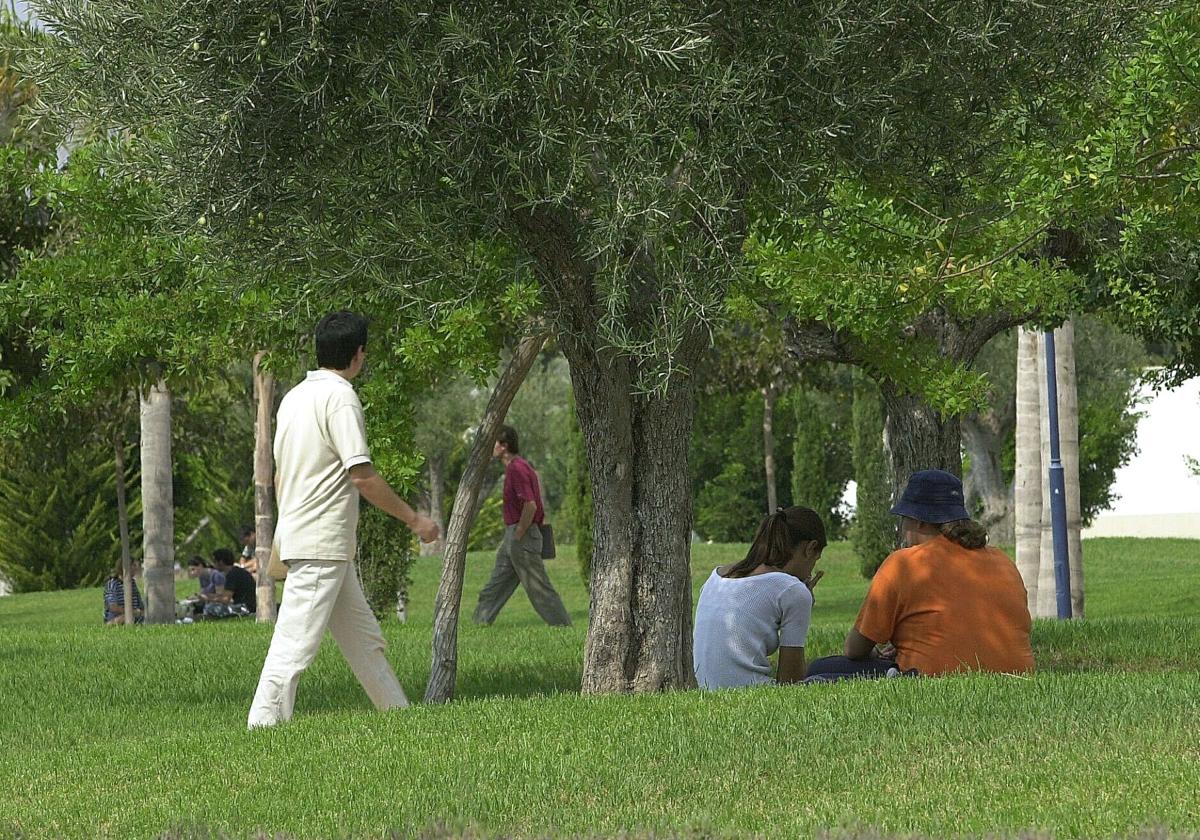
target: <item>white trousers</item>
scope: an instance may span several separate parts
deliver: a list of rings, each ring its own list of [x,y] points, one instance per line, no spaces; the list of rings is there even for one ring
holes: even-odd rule
[[[248,728],[271,726],[289,720],[292,716],[299,677],[315,658],[327,626],[370,700],[378,710],[408,706],[407,699],[384,653],[385,641],[377,621],[366,602],[354,562],[297,560],[290,563],[282,601],[274,632],[248,718]]]

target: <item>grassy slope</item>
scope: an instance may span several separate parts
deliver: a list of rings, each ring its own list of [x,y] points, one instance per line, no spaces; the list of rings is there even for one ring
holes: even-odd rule
[[[1200,588],[1200,542],[1102,540],[1087,543],[1089,620],[1065,625],[1038,623],[1034,641],[1043,672],[1032,679],[981,677],[636,697],[577,697],[587,599],[569,558],[552,563],[551,573],[577,624],[571,631],[543,627],[520,591],[492,629],[461,627],[460,703],[376,716],[331,642],[303,680],[294,724],[271,732],[244,732],[245,715],[271,629],[238,622],[128,630],[99,627],[97,590],[0,599],[0,826],[17,826],[29,834],[128,837],[195,823],[245,835],[258,826],[301,836],[371,835],[444,823],[528,834],[700,829],[734,833],[809,833],[822,828],[870,826],[889,832],[976,833],[1043,827],[1064,836],[1099,836],[1160,824],[1177,830],[1200,825],[1194,791],[1200,780],[1200,751],[1192,730],[1200,708],[1200,624],[1195,607]],[[866,589],[845,546],[830,547],[809,645],[811,656],[834,652]],[[407,626],[389,622],[390,656],[411,696],[420,697],[427,671],[436,562],[422,561]],[[700,546],[694,563],[696,589],[713,566],[738,555],[737,547]],[[471,555],[464,606],[468,611],[491,566],[489,556]]]

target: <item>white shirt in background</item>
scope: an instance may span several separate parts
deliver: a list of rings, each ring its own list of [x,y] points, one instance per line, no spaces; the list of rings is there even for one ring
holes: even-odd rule
[[[804,647],[810,624],[813,601],[809,588],[795,577],[784,572],[771,572],[743,578],[723,578],[715,569],[701,589],[694,625],[693,652],[695,673],[700,688],[713,689],[773,683],[771,667],[768,657],[780,647]]]
[[[331,370],[309,371],[305,380],[288,392],[278,409],[274,451],[278,488],[279,519],[276,532],[281,560],[353,560],[356,552],[356,531],[359,512],[359,492],[350,480],[348,469],[371,460],[366,440],[364,416],[360,400],[349,381]]]

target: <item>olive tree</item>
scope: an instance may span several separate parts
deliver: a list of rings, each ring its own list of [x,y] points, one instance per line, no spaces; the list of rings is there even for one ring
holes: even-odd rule
[[[1035,1],[940,0],[924,4],[854,0],[826,4],[670,2],[576,4],[554,0],[447,6],[356,0],[44,0],[38,12],[59,37],[37,60],[54,111],[135,134],[142,155],[133,164],[172,186],[180,224],[203,227],[270,261],[287,261],[329,288],[366,279],[402,307],[445,307],[466,299],[492,303],[521,290],[520,271],[532,279],[548,324],[569,363],[594,500],[591,618],[584,660],[584,691],[652,690],[692,684],[687,445],[694,412],[693,370],[704,353],[729,280],[740,270],[752,218],[807,204],[834,169],[844,166],[867,177],[923,175],[933,155],[955,163],[997,106],[1021,92],[1034,98],[1083,79],[1100,54],[1142,12],[1138,4],[1096,0],[1052,8]],[[480,272],[478,250],[506,257],[508,271]]]

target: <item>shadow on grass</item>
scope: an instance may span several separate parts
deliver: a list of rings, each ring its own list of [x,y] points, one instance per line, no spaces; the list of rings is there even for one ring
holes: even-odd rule
[[[1032,638],[1038,670],[1058,672],[1115,671],[1131,672],[1200,671],[1200,620],[1188,618],[1074,620],[1070,621],[1039,620],[1034,623]]]

